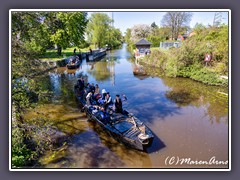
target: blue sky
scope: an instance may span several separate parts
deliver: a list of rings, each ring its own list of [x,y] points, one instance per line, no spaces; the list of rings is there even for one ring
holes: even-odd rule
[[[149,25],[153,22],[154,22],[159,26],[161,22],[161,20],[163,16],[166,12],[113,12],[114,26],[115,28],[119,28],[123,34],[127,30],[125,29],[130,28],[137,24],[149,24]],[[190,23],[190,27],[195,27],[193,26],[197,23],[201,23],[205,25],[209,25],[208,24],[212,25],[215,13],[215,11],[213,12],[193,12],[193,14],[192,19]],[[222,22],[226,24],[228,23],[228,12],[222,12]],[[107,14],[112,18],[112,13],[110,12],[104,12]],[[91,15],[91,13],[88,14]]]

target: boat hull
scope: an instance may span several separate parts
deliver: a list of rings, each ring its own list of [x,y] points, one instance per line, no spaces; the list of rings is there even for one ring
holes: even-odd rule
[[[80,64],[79,62],[79,64],[75,64],[73,65],[67,64],[67,68],[70,69],[75,69],[79,68]]]
[[[122,132],[115,128],[113,128],[120,124],[126,122],[124,121],[119,123],[115,123],[115,125],[109,124],[107,124],[103,122],[93,114],[91,110],[86,105],[86,103],[82,96],[79,96],[79,93],[76,92],[76,89],[75,92],[78,102],[83,106],[83,110],[84,110],[89,120],[94,122],[98,124],[105,132],[111,135],[114,139],[128,147],[136,149],[142,151],[146,151],[148,147],[149,147],[152,145],[153,139],[154,137],[149,128],[145,125],[146,131],[149,135],[149,137],[145,140],[142,141],[138,138],[141,133],[139,130],[137,131],[132,128],[130,128],[127,130]]]

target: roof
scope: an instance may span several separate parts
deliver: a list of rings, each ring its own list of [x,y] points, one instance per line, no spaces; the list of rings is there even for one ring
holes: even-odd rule
[[[134,44],[137,45],[151,45],[152,43],[144,39],[141,39],[141,40]]]

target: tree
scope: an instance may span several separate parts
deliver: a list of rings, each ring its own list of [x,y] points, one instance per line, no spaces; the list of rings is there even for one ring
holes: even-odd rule
[[[13,112],[12,123],[13,126],[12,131],[12,165],[17,167],[25,165],[30,161],[35,154],[31,151],[33,147],[29,142],[29,131],[26,126],[23,118],[23,114],[26,109],[32,106],[33,103],[42,95],[42,91],[38,83],[30,76],[39,69],[39,62],[37,58],[40,52],[36,51],[36,47],[45,49],[43,45],[46,39],[43,38],[45,33],[44,29],[42,25],[42,20],[43,14],[38,12],[12,12],[11,17],[11,48],[12,56],[11,54],[12,70],[11,78],[12,84],[12,90],[11,94],[12,100],[12,108]],[[30,45],[34,45],[33,47]]]
[[[105,46],[105,40],[107,37],[107,32],[108,32],[110,28],[110,24],[112,21],[108,16],[107,14],[101,13],[93,13],[89,19],[89,22],[87,28],[88,41],[95,44],[95,46],[101,47]]]
[[[132,29],[131,30],[131,39],[134,43],[142,38],[147,38],[149,34],[150,34],[152,29],[151,26],[144,24],[137,24],[139,25],[134,25]]]
[[[13,39],[22,43],[22,46],[27,49],[30,54],[30,51],[32,55],[35,54],[43,53],[49,45],[49,40],[47,37],[47,33],[42,23],[42,19],[44,15],[42,12],[12,12],[12,39]]]
[[[171,29],[171,33],[172,39],[178,40],[177,39],[178,35],[188,27],[192,17],[192,13],[190,12],[167,12],[163,17],[162,21],[161,22],[164,28],[165,27],[169,27]]]
[[[130,41],[131,37],[131,29],[129,28],[128,27],[125,33],[124,39],[127,44],[130,45],[131,39]]]
[[[105,38],[104,44],[108,44],[108,46],[113,48],[121,45],[123,41],[123,37],[121,32],[120,29],[117,29],[113,27],[112,28],[111,26],[107,32],[106,37],[108,38]]]
[[[80,47],[82,42],[84,42],[84,35],[87,24],[87,13],[85,12],[47,12],[45,15],[44,22],[45,26],[47,29],[50,41],[57,45],[58,50],[58,54],[61,55],[61,50],[66,48],[70,46],[76,46]]]
[[[158,28],[158,27],[154,21],[151,25],[152,28]]]

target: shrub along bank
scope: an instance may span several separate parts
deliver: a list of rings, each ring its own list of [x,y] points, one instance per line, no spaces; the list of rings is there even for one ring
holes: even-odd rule
[[[186,39],[179,48],[171,48],[168,50],[158,50],[154,49],[151,54],[146,56],[138,61],[141,63],[150,66],[157,67],[162,69],[166,76],[173,77],[186,77],[211,85],[220,85],[225,86],[228,84],[228,80],[220,78],[220,76],[228,76],[228,26],[224,26],[211,28],[201,27],[197,27],[194,31],[195,35]],[[206,64],[204,60],[206,52],[212,54],[212,60]]]

